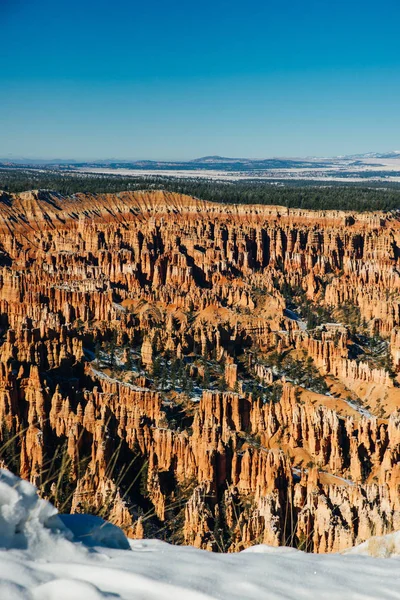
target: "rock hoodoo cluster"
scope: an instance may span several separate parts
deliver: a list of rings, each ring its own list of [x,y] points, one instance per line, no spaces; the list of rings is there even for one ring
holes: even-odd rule
[[[400,271],[400,224],[397,214],[293,211],[282,207],[218,205],[171,193],[147,192],[62,197],[52,192],[0,194],[0,367],[1,463],[39,487],[62,510],[93,511],[117,523],[132,537],[155,536],[216,551],[236,551],[257,543],[284,544],[318,552],[338,551],[400,527]]]

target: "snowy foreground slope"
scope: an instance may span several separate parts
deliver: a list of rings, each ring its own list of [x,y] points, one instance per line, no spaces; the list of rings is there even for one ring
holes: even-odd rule
[[[383,600],[400,598],[400,533],[374,539],[344,555],[310,555],[292,549],[258,546],[239,554],[217,555],[187,547],[172,546],[156,540],[128,541],[119,529],[95,517],[80,515],[58,515],[53,506],[37,497],[35,487],[0,469],[0,600],[96,600],[105,598],[133,600],[194,600],[225,599],[234,600],[299,599]]]

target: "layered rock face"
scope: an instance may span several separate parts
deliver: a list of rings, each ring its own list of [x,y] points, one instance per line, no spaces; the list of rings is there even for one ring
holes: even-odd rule
[[[146,192],[64,197],[41,191],[0,196],[0,374],[1,462],[34,484],[62,510],[97,512],[118,524],[132,537],[152,536],[216,551],[236,551],[257,543],[284,544],[318,552],[338,551],[400,527],[400,279],[399,272],[400,224],[397,214],[371,213],[311,212],[275,207],[218,205],[175,194]]]

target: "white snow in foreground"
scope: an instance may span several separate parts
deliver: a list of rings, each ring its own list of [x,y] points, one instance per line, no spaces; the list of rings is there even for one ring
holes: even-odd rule
[[[287,548],[257,546],[238,554],[214,554],[188,547],[172,546],[156,540],[128,541],[118,528],[95,517],[83,515],[57,515],[57,511],[47,502],[38,498],[35,488],[4,470],[0,470],[0,600],[98,600],[102,599],[151,600],[206,600],[215,599],[238,600],[331,600],[383,600],[400,598],[400,548],[400,532],[381,538],[375,538],[344,555],[313,555]],[[372,554],[376,556],[390,556],[393,558],[374,558],[363,554]]]

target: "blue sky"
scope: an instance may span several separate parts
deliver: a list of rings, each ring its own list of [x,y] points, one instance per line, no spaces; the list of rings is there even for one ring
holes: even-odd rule
[[[0,156],[63,158],[124,158],[187,159],[209,154],[251,157],[325,155],[400,149],[400,53],[398,45],[399,1],[339,0],[270,1],[204,0],[200,3],[167,0],[96,0],[0,0]]]

